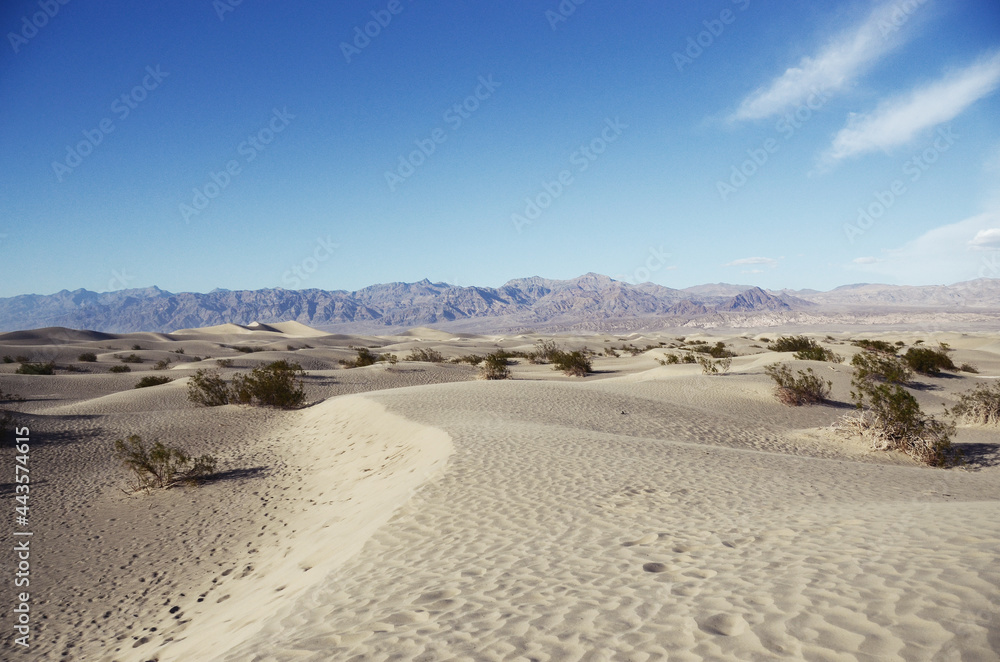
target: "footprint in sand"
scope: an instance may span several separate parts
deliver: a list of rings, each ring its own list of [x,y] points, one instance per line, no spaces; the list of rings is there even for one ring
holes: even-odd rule
[[[417,603],[424,603],[433,602],[458,596],[461,592],[456,589],[441,589],[424,593],[417,598],[414,602]]]
[[[724,636],[736,636],[740,634],[745,630],[747,623],[741,616],[733,614],[719,613],[698,621],[699,628],[707,633]]]
[[[715,570],[704,568],[695,568],[686,571],[682,574],[686,577],[692,579],[709,579],[716,576],[718,574]]]
[[[650,533],[641,537],[636,540],[624,542],[623,545],[625,547],[630,547],[632,546],[649,544],[659,539],[659,535],[655,533]]]

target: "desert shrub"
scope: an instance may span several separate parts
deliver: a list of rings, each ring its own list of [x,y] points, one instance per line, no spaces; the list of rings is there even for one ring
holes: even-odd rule
[[[232,349],[242,353],[253,353],[266,351],[265,348],[257,346],[233,346]]]
[[[1000,425],[1000,382],[994,382],[990,385],[978,384],[970,391],[960,394],[959,403],[954,406],[950,413],[959,421],[967,424]]]
[[[31,361],[31,357],[24,355],[17,355],[14,362],[21,363],[27,363]]]
[[[758,339],[759,341],[764,343],[767,344],[771,343],[772,341],[770,338],[766,337],[762,337]]]
[[[125,491],[130,494],[141,490],[148,491],[155,488],[167,489],[184,482],[194,484],[215,471],[216,461],[212,456],[204,455],[193,459],[183,450],[173,447],[168,447],[157,441],[147,448],[139,435],[131,435],[125,440],[119,439],[114,442],[116,457],[132,474]]]
[[[347,368],[353,368],[373,365],[378,361],[379,357],[366,347],[360,347],[356,348],[352,347],[357,353],[357,357],[352,360],[340,359],[339,363]]]
[[[220,406],[230,403],[230,392],[226,383],[217,371],[210,371],[200,368],[190,379],[188,383],[188,399],[195,404],[206,406]]]
[[[139,344],[135,344],[130,348],[134,351],[140,351],[143,349]]]
[[[380,353],[377,360],[379,362],[385,362],[391,365],[396,365],[399,359],[397,355],[389,353]]]
[[[801,360],[809,360],[831,362],[838,363],[842,362],[843,357],[828,349],[816,345],[810,349],[798,351],[794,354],[794,358]]]
[[[793,406],[821,403],[829,398],[832,381],[824,380],[814,373],[812,369],[800,370],[794,375],[787,365],[773,364],[766,367],[765,372],[776,382],[775,395],[782,403]]]
[[[900,340],[898,340],[893,344],[896,345],[897,347],[901,347],[906,345],[905,344],[904,341]]]
[[[581,351],[564,352],[556,350],[551,356],[551,359],[554,369],[563,371],[566,375],[583,377],[592,372],[591,360]]]
[[[165,384],[174,380],[172,378],[163,376],[146,376],[141,378],[134,388],[145,388]]]
[[[17,369],[15,373],[25,375],[54,375],[55,363],[51,361],[46,363],[22,363]]]
[[[852,358],[851,365],[855,367],[855,375],[857,379],[870,382],[875,381],[898,384],[906,383],[911,379],[912,373],[904,361],[897,356],[879,351],[865,351],[857,354]]]
[[[681,363],[686,364],[692,364],[697,363],[697,360],[693,353],[687,351],[681,358]]]
[[[896,354],[898,348],[886,341],[865,339],[852,340],[852,345],[860,347],[868,351],[875,352],[881,352],[889,354]]]
[[[154,365],[154,370],[166,370],[171,362],[169,358],[168,359],[158,360]]]
[[[914,396],[896,383],[882,383],[855,377],[851,382],[855,389],[852,393],[852,398],[860,411],[857,415],[847,417],[840,422],[839,427],[858,434],[867,439],[874,450],[899,450],[922,462],[932,466],[947,466],[961,461],[960,454],[952,446],[950,437],[955,428],[922,413]]]
[[[546,364],[552,361],[554,354],[559,351],[556,343],[552,340],[540,339],[536,341],[534,351],[528,353],[527,357],[530,363],[535,364]]]
[[[282,408],[286,409],[301,406],[305,400],[305,393],[301,379],[305,374],[300,364],[279,360],[253,369],[249,375],[235,375],[230,396],[235,402]]]
[[[910,347],[902,357],[909,368],[916,372],[927,375],[939,375],[942,369],[951,370],[957,370],[951,359],[943,349],[936,350],[929,348],[924,348]]]
[[[174,353],[181,355],[185,354],[185,352],[184,348],[179,348],[175,350],[173,350],[173,354]]]
[[[689,345],[691,350],[695,352],[707,354],[715,358],[723,358],[735,356],[734,353],[726,349],[725,343],[720,341],[713,345],[710,345],[703,341],[692,341]]]
[[[526,353],[517,351],[512,351],[497,347],[493,354],[497,356],[497,357],[506,361],[506,365],[513,365],[519,362],[512,360],[515,358],[527,358]]]
[[[97,358],[96,354],[92,352],[83,352],[78,357],[78,361],[83,362],[96,362]]]
[[[454,358],[450,361],[453,363],[466,363],[472,366],[477,366],[483,361],[483,357],[478,355],[470,354],[459,357]]]
[[[510,372],[508,368],[508,355],[500,349],[499,351],[492,353],[486,355],[480,368],[481,374],[486,380],[498,380],[510,378]]]
[[[15,359],[9,355],[4,355],[2,359],[4,364],[5,363],[9,364],[15,362]]]
[[[804,336],[792,336],[786,337],[782,336],[770,343],[769,349],[776,352],[798,352],[811,350],[817,346],[815,341]],[[764,342],[770,342],[764,339],[760,339]]]
[[[115,357],[120,359],[122,363],[131,363],[135,364],[139,363],[143,363],[143,359],[139,356],[133,353],[129,355],[124,357],[117,355]]]
[[[656,359],[658,363],[662,366],[672,364],[679,364],[680,360],[678,356],[674,354],[664,354],[664,359]]]
[[[616,350],[612,347],[607,347],[604,351],[605,356],[616,358],[620,356]]]
[[[222,367],[232,367],[234,364],[234,360],[227,358],[221,358],[216,360],[217,366]]]
[[[426,362],[438,363],[444,361],[444,357],[437,351],[433,349],[417,348],[413,348],[408,356],[404,357],[403,361]]]
[[[127,365],[114,365],[109,368],[109,373],[126,373],[131,372],[131,368]]]
[[[726,374],[730,369],[732,361],[732,357],[728,356],[721,359],[715,360],[710,359],[704,356],[699,356],[695,359],[702,369],[702,373],[707,375]]]
[[[726,349],[725,343],[719,341],[707,351],[713,358],[720,359],[732,358],[736,354]]]
[[[974,366],[968,363],[963,363],[959,368],[960,371],[970,373],[977,374],[979,373],[978,369]]]

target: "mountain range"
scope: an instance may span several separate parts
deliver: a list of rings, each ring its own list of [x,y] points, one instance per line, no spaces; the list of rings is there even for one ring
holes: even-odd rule
[[[810,290],[766,290],[758,287],[722,283],[675,289],[651,283],[632,284],[591,273],[567,281],[533,277],[512,280],[499,287],[465,287],[428,281],[372,285],[356,291],[308,289],[215,290],[208,293],[172,293],[153,287],[99,293],[83,289],[46,295],[23,295],[0,299],[0,332],[57,326],[117,333],[148,331],[162,332],[227,323],[297,321],[317,328],[344,333],[391,333],[408,327],[432,325],[454,331],[507,333],[531,331],[628,331],[686,327],[717,328],[745,328],[783,325],[854,324],[925,324],[929,316],[951,315],[971,325],[994,325],[1000,321],[1000,279],[982,278],[946,286],[847,285],[825,292]]]

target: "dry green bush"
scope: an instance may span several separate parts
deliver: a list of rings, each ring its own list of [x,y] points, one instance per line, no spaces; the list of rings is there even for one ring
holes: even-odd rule
[[[551,354],[551,360],[554,369],[562,371],[567,375],[584,377],[588,374],[592,372],[592,365],[590,360],[583,351],[579,351],[565,352],[557,350]]]
[[[134,388],[139,389],[165,384],[173,381],[172,378],[164,376],[146,376],[141,378]]]
[[[760,341],[770,343],[768,349],[777,352],[796,352],[807,351],[818,347],[815,341],[804,336],[794,336],[786,337],[782,336],[772,342],[762,337]]]
[[[374,353],[367,347],[349,347],[357,352],[357,356],[354,360],[339,359],[338,363],[346,368],[352,368],[363,367],[373,365],[379,360],[379,356]]]
[[[96,362],[97,358],[96,354],[92,352],[83,352],[78,357],[78,361],[83,362]]]
[[[23,363],[15,370],[16,374],[29,375],[54,375],[55,364],[52,360],[46,363],[33,363],[29,362]]]
[[[422,362],[426,362],[439,363],[444,361],[444,357],[436,350],[428,348],[413,348],[408,356],[404,357],[403,361]]]
[[[870,351],[866,350],[857,354],[852,358],[851,365],[855,367],[855,375],[857,379],[871,382],[875,381],[893,384],[902,384],[908,382],[912,376],[912,372],[903,360],[893,354],[880,351]]]
[[[809,360],[839,363],[843,362],[843,357],[828,349],[816,345],[816,346],[806,350],[797,351],[793,357],[798,360]]]
[[[735,357],[735,354],[727,349],[725,343],[720,341],[712,345],[702,341],[693,341],[689,344],[692,351],[707,354],[718,359]]]
[[[225,381],[217,371],[213,370],[199,369],[190,379],[188,383],[188,399],[196,404],[209,407],[225,405],[230,402],[230,391]]]
[[[547,340],[539,339],[535,344],[535,349],[527,354],[527,358],[531,364],[546,364],[551,362],[555,354],[560,351],[553,340]]]
[[[242,404],[253,404],[287,409],[301,406],[305,400],[305,393],[301,379],[305,374],[300,364],[279,360],[253,369],[249,375],[238,374],[234,376],[230,400]]]
[[[821,403],[829,398],[832,381],[824,380],[815,374],[811,368],[797,371],[797,376],[793,374],[789,366],[780,364],[773,364],[766,367],[765,372],[776,382],[775,395],[782,403],[793,406]]]
[[[886,341],[866,339],[860,339],[856,340],[852,340],[851,344],[862,348],[871,352],[880,352],[888,354],[896,354],[898,348],[897,346]]]
[[[914,396],[897,383],[883,379],[884,375],[875,372],[857,370],[852,380],[853,389],[851,396],[859,411],[856,415],[843,418],[838,424],[839,428],[859,435],[868,440],[873,450],[896,450],[904,452],[919,461],[932,466],[947,466],[961,462],[960,453],[951,445],[951,436],[954,432],[954,427],[923,414]],[[888,356],[880,352],[865,352],[861,354],[878,354]]]
[[[131,368],[127,365],[114,365],[109,368],[109,373],[127,373],[131,372]]]
[[[951,411],[952,415],[960,422],[967,424],[990,425],[1000,425],[1000,382],[994,382],[990,385],[979,383],[970,391],[960,394],[959,403],[955,405]]]
[[[157,441],[147,448],[139,435],[131,435],[125,440],[119,439],[114,442],[116,457],[132,474],[125,491],[130,494],[142,490],[148,492],[155,488],[167,489],[182,483],[194,484],[215,471],[216,461],[212,456],[204,455],[193,459],[183,450],[173,447],[168,447]]]
[[[914,371],[925,375],[934,376],[939,375],[942,369],[955,371],[956,367],[944,349],[935,350],[928,348],[910,347],[902,357],[908,367]]]
[[[670,353],[665,353],[663,359],[656,358],[656,360],[661,366],[677,364],[681,361],[677,355]]]
[[[481,374],[484,379],[491,380],[510,379],[510,372],[508,368],[508,354],[500,350],[486,355],[480,368]]]
[[[703,356],[699,356],[695,359],[702,369],[702,373],[707,375],[726,374],[730,369],[732,361],[732,356],[727,356],[717,360],[713,360]]]

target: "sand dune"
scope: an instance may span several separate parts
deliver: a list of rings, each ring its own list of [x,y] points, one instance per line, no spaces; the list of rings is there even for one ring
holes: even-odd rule
[[[563,348],[636,347],[594,359],[596,374],[580,380],[523,361],[512,367],[514,381],[484,382],[470,365],[404,362],[345,370],[336,363],[361,345],[404,354],[411,347],[432,348],[449,357],[531,347],[538,336],[432,338],[432,333],[386,337],[307,335],[295,326],[269,325],[277,330],[191,330],[182,334],[96,337],[52,331],[0,339],[0,354],[47,353],[61,364],[88,350],[99,356],[79,373],[16,375],[16,364],[0,364],[0,388],[22,394],[18,420],[32,429],[32,473],[40,494],[32,508],[35,542],[46,560],[32,584],[38,619],[32,653],[37,659],[144,660],[658,660],[839,659],[908,660],[997,659],[1000,649],[1000,439],[995,427],[960,427],[955,442],[973,451],[967,469],[931,470],[900,454],[874,453],[829,427],[849,409],[850,365],[802,361],[763,349],[760,335],[687,337],[724,342],[738,353],[729,375],[708,377],[695,365],[657,365],[676,339],[656,335],[557,337]],[[216,368],[219,357],[232,360],[223,376],[283,357],[303,364],[309,407],[293,412],[235,406],[197,408],[187,400],[187,379],[198,368]],[[130,497],[120,492],[125,476],[110,452],[113,440],[133,433],[218,457],[221,472],[206,485]],[[955,361],[975,363],[980,373],[918,379],[920,407],[938,416],[971,386],[1000,376],[1000,341],[988,334],[881,334],[880,339],[950,343]],[[763,368],[777,360],[830,378],[837,405],[794,408],[777,403]],[[135,343],[143,360],[130,374],[107,373]],[[842,333],[823,343],[846,357],[859,350]],[[141,390],[132,387],[143,374],[169,375],[173,382]],[[266,349],[245,354],[226,345],[245,343]],[[163,357],[172,359],[168,370],[151,370]],[[9,637],[0,650],[14,656]]]

